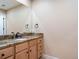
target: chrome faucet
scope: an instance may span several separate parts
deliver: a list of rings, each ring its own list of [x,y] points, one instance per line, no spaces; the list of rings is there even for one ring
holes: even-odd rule
[[[11,32],[12,38],[13,39],[15,39],[16,34],[13,32]]]

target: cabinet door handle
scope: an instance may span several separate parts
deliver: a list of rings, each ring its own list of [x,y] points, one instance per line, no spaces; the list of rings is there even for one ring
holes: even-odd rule
[[[41,39],[40,41],[42,41]]]
[[[0,55],[3,56],[5,56],[5,54]]]
[[[30,52],[27,51],[26,53],[28,54]]]
[[[32,51],[31,49],[30,52]]]
[[[39,58],[40,59],[42,59],[41,55]]]

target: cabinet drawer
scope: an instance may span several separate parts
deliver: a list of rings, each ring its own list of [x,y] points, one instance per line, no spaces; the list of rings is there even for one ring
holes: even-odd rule
[[[39,51],[38,54],[38,59],[41,57],[42,57],[42,51]]]
[[[28,52],[27,54],[28,50],[24,50],[20,52],[16,54],[16,55],[15,59],[28,59]]]
[[[43,44],[38,44],[38,51],[41,50],[43,50]]]
[[[15,46],[16,48],[16,53],[21,51],[25,49],[28,49],[28,42],[24,42],[24,43],[19,44]]]
[[[29,47],[31,47],[35,45],[36,45],[36,40],[31,40],[33,41],[29,41]]]
[[[14,55],[14,48],[12,47],[8,47],[10,48],[7,48],[0,50],[0,55],[2,59],[3,59],[10,56]]]
[[[38,44],[43,43],[43,39],[41,38],[37,40],[37,42]]]

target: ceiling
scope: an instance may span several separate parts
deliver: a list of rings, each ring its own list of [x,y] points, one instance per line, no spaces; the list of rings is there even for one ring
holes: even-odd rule
[[[7,10],[15,7],[21,4],[15,0],[0,0],[0,9],[5,10]]]

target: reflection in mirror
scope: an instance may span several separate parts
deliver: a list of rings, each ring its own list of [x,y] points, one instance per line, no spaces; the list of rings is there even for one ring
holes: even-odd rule
[[[17,33],[18,32],[22,33],[23,32],[31,32],[31,15],[30,8],[28,8],[22,4],[18,2],[15,0],[0,0],[0,35],[12,34],[10,33],[12,32]],[[28,24],[28,27],[25,26]]]
[[[6,12],[4,10],[0,10],[0,35],[6,34],[6,29],[7,31],[6,26]]]

